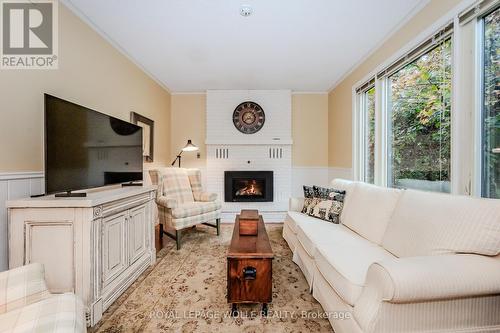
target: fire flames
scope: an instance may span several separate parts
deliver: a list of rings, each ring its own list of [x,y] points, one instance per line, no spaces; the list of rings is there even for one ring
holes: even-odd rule
[[[254,180],[247,182],[247,185],[239,189],[236,193],[237,196],[258,196],[263,195],[262,191],[259,185],[255,180]]]

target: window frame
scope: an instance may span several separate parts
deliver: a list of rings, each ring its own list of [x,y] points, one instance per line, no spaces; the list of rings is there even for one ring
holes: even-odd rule
[[[385,169],[384,186],[389,187],[393,187],[391,159],[392,161],[392,150],[390,137],[392,133],[391,119],[392,111],[389,104],[390,98],[391,77],[408,65],[437,48],[443,43],[449,40],[451,44],[451,75],[450,118],[450,174],[449,178],[450,186],[450,192],[438,192],[441,193],[453,193],[453,187],[454,169],[453,164],[454,150],[453,146],[454,116],[454,78],[455,74],[454,59],[455,55],[454,46],[455,45],[453,23],[449,23],[443,30],[448,29],[451,24],[451,30],[447,30],[438,40],[427,45],[423,48],[417,47],[418,51],[416,51],[414,56],[408,58],[399,66],[395,67],[381,75],[380,80],[384,80],[384,90],[385,102],[382,109],[385,116],[386,125],[383,135],[385,139]],[[439,32],[434,35],[441,34]]]
[[[483,88],[482,75],[483,69],[482,58],[483,47],[482,18],[500,6],[500,0],[462,0],[457,5],[396,52],[381,63],[368,74],[352,86],[352,160],[353,180],[362,181],[360,167],[362,149],[359,138],[360,129],[359,104],[355,87],[359,87],[372,77],[376,75],[375,84],[376,122],[375,155],[375,184],[381,186],[387,186],[387,146],[386,137],[388,120],[386,111],[387,99],[387,83],[384,78],[377,77],[377,74],[386,69],[417,47],[424,41],[448,24],[453,22],[452,45],[452,82],[451,105],[451,182],[450,186],[451,194],[469,195],[481,198],[482,190],[482,108]],[[472,90],[470,85],[474,85]]]
[[[368,134],[367,130],[368,126],[367,99],[367,92],[372,89],[375,89],[374,101],[375,105],[374,124],[375,128],[374,139],[375,143],[374,148],[374,159],[377,160],[377,126],[376,97],[377,93],[375,77],[372,77],[359,87],[355,89],[355,101],[357,113],[357,127],[358,131],[357,139],[358,137],[357,147],[358,145],[357,155],[358,167],[355,173],[357,178],[366,182],[366,166],[368,161],[367,146],[367,140]],[[376,167],[374,164],[374,184],[376,180]]]
[[[366,120],[364,116],[364,108],[361,91],[365,91],[369,89],[362,89],[374,76],[375,98],[375,156],[374,185],[388,187],[389,183],[389,136],[390,128],[388,107],[389,95],[389,77],[397,71],[432,49],[443,40],[451,38],[452,46],[452,83],[451,106],[451,129],[452,133],[451,152],[451,171],[450,180],[451,194],[454,190],[453,179],[455,173],[453,159],[455,154],[453,141],[454,119],[454,106],[455,102],[453,90],[455,83],[455,48],[456,42],[455,23],[453,19],[447,18],[428,33],[422,35],[409,45],[352,87],[353,106],[353,176],[355,181],[364,181],[365,177],[364,164],[366,160],[364,152],[364,141]],[[433,38],[435,39],[435,43],[427,43]],[[397,62],[399,66],[394,66]]]
[[[484,43],[485,33],[485,18],[497,10],[500,10],[500,1],[487,1],[488,5],[473,18],[476,30],[475,38],[476,54],[475,74],[476,78],[475,95],[475,146],[473,184],[473,195],[479,197],[485,197],[484,163],[485,159],[483,146],[484,142],[484,112],[485,92],[484,88],[485,80],[485,47]]]

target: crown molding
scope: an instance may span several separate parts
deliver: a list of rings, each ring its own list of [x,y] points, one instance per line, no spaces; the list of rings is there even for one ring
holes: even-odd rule
[[[327,91],[292,91],[291,95],[328,95],[329,92]]]
[[[206,91],[190,91],[192,92],[187,91],[185,92],[170,92],[171,95],[206,95]]]

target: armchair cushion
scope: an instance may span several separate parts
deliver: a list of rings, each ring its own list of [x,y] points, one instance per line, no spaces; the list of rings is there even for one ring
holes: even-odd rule
[[[162,184],[161,188],[163,192],[161,195],[171,198],[175,198],[179,204],[186,203],[194,202],[193,192],[191,186],[187,170],[180,168],[161,168],[161,180]]]
[[[196,192],[192,194],[194,194],[194,197],[195,201],[202,202],[211,202],[217,200],[217,195],[216,193],[204,192]]]
[[[35,263],[13,269],[0,273],[0,314],[20,308],[47,298],[50,294],[47,288],[44,278],[44,269],[42,264]]]
[[[221,203],[218,201],[203,202],[199,201],[197,202],[187,203],[178,205],[176,208],[172,209],[171,215],[174,219],[178,219],[205,214],[211,212],[217,211],[221,209]]]
[[[161,196],[156,199],[157,204],[163,207],[171,209],[175,209],[178,205],[178,203],[177,199],[170,197],[165,196]]]

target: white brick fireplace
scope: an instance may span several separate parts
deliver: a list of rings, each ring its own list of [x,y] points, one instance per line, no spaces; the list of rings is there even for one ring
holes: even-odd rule
[[[242,209],[258,209],[264,217],[266,222],[283,222],[288,205],[288,201],[291,195],[292,169],[291,92],[287,90],[247,90],[243,91],[227,90],[207,91],[207,135],[206,139],[207,155],[206,185],[208,191],[217,193],[223,202],[222,209],[222,222],[233,222],[236,214]],[[224,171],[246,171],[274,171],[274,202],[224,202]],[[234,109],[243,101],[254,101],[263,108],[266,118],[263,128],[255,134],[244,134],[238,131],[233,125],[232,116]]]

